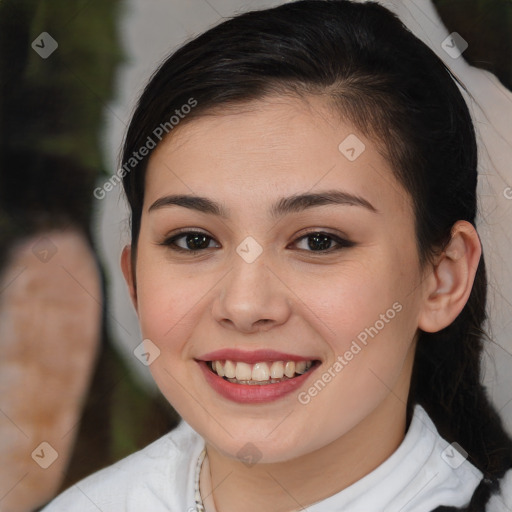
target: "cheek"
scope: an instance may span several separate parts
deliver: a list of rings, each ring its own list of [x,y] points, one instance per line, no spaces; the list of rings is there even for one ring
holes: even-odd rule
[[[166,398],[181,415],[187,414],[191,407],[189,394],[184,393],[184,384],[190,381],[194,363],[189,361],[184,365],[182,361],[190,347],[190,341],[198,320],[194,316],[196,310],[201,304],[201,298],[205,293],[205,282],[177,272],[165,260],[142,252],[138,261],[137,274],[138,314],[142,337],[151,340],[159,349],[159,356],[150,364],[149,369],[157,385]]]
[[[305,298],[306,307],[315,313],[314,318],[330,348],[330,360],[328,364],[336,375],[345,374],[346,384],[349,388],[359,388],[359,392],[371,386],[377,378],[370,370],[387,382],[392,382],[400,372],[417,329],[419,286],[415,268],[405,255],[391,248],[386,255],[381,253],[365,264],[352,262],[344,267],[341,271],[318,282],[319,286],[304,288],[298,293]]]
[[[329,328],[331,337],[341,343],[356,336],[361,332],[378,322],[377,328],[382,331],[383,321],[387,325],[396,315],[396,305],[394,310],[392,305],[397,301],[401,302],[405,294],[401,285],[402,279],[396,279],[396,272],[391,265],[385,265],[380,262],[373,262],[367,265],[357,264],[346,265],[336,273],[332,273],[314,281],[308,282],[301,277],[297,282],[298,297],[304,297],[305,305],[315,313],[319,321]]]
[[[206,280],[196,279],[192,276],[184,275],[183,270],[175,266],[171,266],[164,258],[150,251],[142,250],[139,255],[137,266],[137,295],[139,320],[143,336],[167,345],[169,340],[181,340],[177,333],[183,330],[187,323],[188,318],[193,315],[194,307],[200,303],[201,298],[205,293]]]

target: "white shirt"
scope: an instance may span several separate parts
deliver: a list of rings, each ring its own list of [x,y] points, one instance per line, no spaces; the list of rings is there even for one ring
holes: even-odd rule
[[[462,507],[468,504],[473,493],[482,478],[482,473],[471,464],[453,447],[440,437],[433,423],[423,408],[417,404],[410,426],[401,445],[386,461],[359,481],[335,495],[307,507],[308,512],[430,512],[440,505]],[[204,446],[204,440],[183,420],[177,428],[143,449],[79,482],[55,499],[42,512],[195,512],[194,495],[194,476],[197,459]],[[512,470],[502,480],[502,494],[492,499],[487,508],[488,512],[512,512]]]

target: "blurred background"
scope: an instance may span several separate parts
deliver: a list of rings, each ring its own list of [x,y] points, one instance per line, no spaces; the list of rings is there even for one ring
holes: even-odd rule
[[[283,1],[241,0],[0,0],[0,512],[31,512],[39,509],[59,492],[89,474],[148,444],[174,427],[179,418],[154,385],[147,368],[133,353],[143,340],[119,267],[120,250],[129,240],[128,212],[118,183],[112,178],[119,166],[118,157],[123,136],[138,95],[159,62],[175,48],[223,19],[242,11],[279,5]],[[489,342],[485,359],[486,385],[512,434],[512,87],[512,2],[505,0],[396,0],[380,2],[395,11],[415,34],[427,43],[463,82],[469,93],[466,97],[474,117],[480,145],[479,226],[489,273]]]

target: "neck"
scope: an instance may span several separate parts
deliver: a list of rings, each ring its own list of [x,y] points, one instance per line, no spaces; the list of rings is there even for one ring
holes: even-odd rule
[[[207,444],[208,464],[208,472],[211,476],[211,481],[203,476],[205,471],[201,475],[202,480],[201,489],[207,512],[229,512],[239,511],[254,512],[266,509],[275,512],[292,512],[322,500],[341,491],[365,476],[381,464],[398,448],[404,437],[406,429],[406,405],[390,395],[386,407],[380,407],[374,411],[352,430],[328,445],[320,449],[289,461],[269,464],[258,464],[248,467],[238,460],[225,456]]]

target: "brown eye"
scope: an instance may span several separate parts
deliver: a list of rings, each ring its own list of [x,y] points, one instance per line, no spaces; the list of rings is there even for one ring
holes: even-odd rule
[[[299,249],[311,252],[331,252],[345,248],[351,247],[356,244],[350,241],[326,232],[315,231],[307,234],[297,239],[295,243],[306,242],[307,249],[303,247]]]
[[[206,249],[209,245],[209,237],[203,234],[199,233],[190,234],[184,235],[185,243],[187,249],[193,250]]]
[[[219,247],[219,245],[211,245],[211,242],[214,242],[214,239],[205,233],[193,231],[183,232],[177,235],[175,235],[167,239],[161,244],[171,248],[173,250],[193,253],[202,251],[210,248]]]

